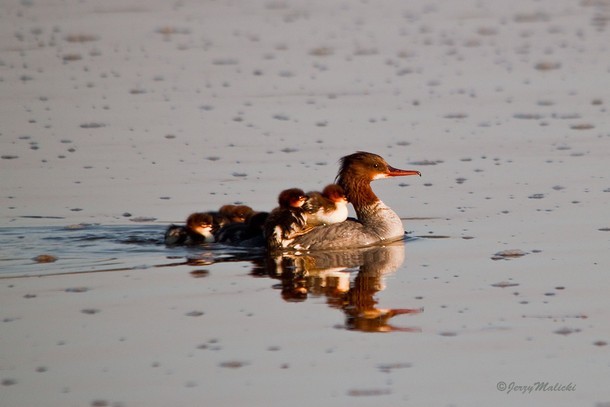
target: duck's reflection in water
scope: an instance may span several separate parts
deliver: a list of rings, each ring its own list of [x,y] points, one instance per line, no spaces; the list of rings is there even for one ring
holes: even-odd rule
[[[263,251],[237,251],[224,247],[218,247],[201,253],[198,258],[189,258],[185,263],[174,263],[168,266],[183,264],[194,266],[209,265],[222,262],[238,262],[249,261],[253,263],[252,276],[269,277],[282,281],[274,287],[281,290],[282,298],[288,302],[303,302],[311,296],[317,297],[325,296],[330,307],[341,310],[345,315],[345,329],[367,332],[420,332],[420,328],[396,326],[391,321],[394,316],[424,312],[422,308],[383,308],[378,306],[377,293],[385,289],[386,276],[394,272],[403,264],[405,257],[405,244],[403,240],[383,246],[374,246],[360,249],[312,252],[304,254],[294,253],[285,253],[275,256],[269,256]],[[191,273],[195,278],[207,275],[206,270],[204,273]]]
[[[396,271],[404,263],[405,254],[404,241],[384,246],[353,250],[318,252],[303,254],[284,254],[266,260],[267,274],[281,280],[282,297],[287,301],[303,301],[310,296],[326,296],[328,305],[343,311],[346,317],[345,329],[369,332],[390,332],[394,331],[411,332],[420,332],[418,328],[397,326],[391,323],[394,316],[405,314],[414,314],[422,312],[421,308],[412,309],[408,308],[382,308],[378,306],[377,293],[385,288],[387,275]]]

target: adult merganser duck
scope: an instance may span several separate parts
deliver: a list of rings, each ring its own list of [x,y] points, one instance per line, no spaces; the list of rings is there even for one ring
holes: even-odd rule
[[[348,215],[348,210],[347,206],[348,202],[343,189],[340,185],[334,184],[330,184],[323,189],[322,193],[316,192],[311,192],[307,193],[307,199],[303,206],[305,212],[307,225],[310,226],[318,226],[342,222],[346,220]]]
[[[279,206],[271,211],[264,225],[264,235],[269,249],[274,250],[284,248],[286,243],[291,241],[294,237],[302,233],[307,230],[306,220],[303,208],[302,208],[307,199],[303,190],[296,188],[291,188],[281,192],[278,198]]]
[[[400,176],[421,175],[420,171],[410,170],[403,170],[392,167],[380,156],[372,153],[364,152],[357,152],[341,158],[341,166],[337,176],[337,184],[344,189],[347,199],[354,207],[358,219],[348,219],[344,222],[315,227],[306,234],[298,235],[291,239],[284,239],[278,246],[295,250],[326,250],[363,247],[386,241],[400,240],[404,238],[404,228],[398,215],[378,198],[371,188],[370,182],[377,179]]]

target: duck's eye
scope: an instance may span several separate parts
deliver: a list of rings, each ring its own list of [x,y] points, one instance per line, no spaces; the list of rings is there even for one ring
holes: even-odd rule
[[[374,165],[373,163],[373,168],[378,169],[379,169],[379,164],[375,163]]]

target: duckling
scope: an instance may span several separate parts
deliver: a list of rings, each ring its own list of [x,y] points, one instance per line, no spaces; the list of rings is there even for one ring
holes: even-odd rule
[[[268,249],[272,250],[284,248],[297,236],[305,232],[307,227],[304,212],[302,207],[308,198],[302,190],[297,188],[291,188],[281,192],[278,198],[279,206],[271,211],[264,225],[264,234],[267,244]]]
[[[308,198],[302,207],[305,213],[307,226],[316,226],[325,225],[342,222],[346,220],[348,215],[348,210],[347,206],[348,202],[342,187],[336,184],[330,184],[323,189],[322,193],[316,192],[310,192],[306,194]]]
[[[251,207],[244,205],[224,205],[219,209],[218,213],[224,217],[229,220],[229,223],[243,223],[247,222],[250,217],[255,213]]]
[[[263,231],[265,223],[270,213],[266,212],[258,212],[251,216],[246,223],[234,223],[227,225],[222,228],[215,234],[216,242],[234,245],[251,247],[256,246],[264,246]]]
[[[214,230],[214,217],[209,213],[202,213],[198,212],[190,215],[187,219],[185,226],[170,225],[167,230],[164,239],[167,246],[185,245],[193,245],[203,243],[214,242],[213,228]]]

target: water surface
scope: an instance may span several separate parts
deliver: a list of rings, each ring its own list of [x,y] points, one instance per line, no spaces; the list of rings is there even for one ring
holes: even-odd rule
[[[61,275],[130,271],[164,267],[175,267],[177,272],[190,272],[193,277],[204,277],[210,272],[206,270],[193,270],[193,267],[211,266],[217,263],[243,263],[254,277],[268,277],[279,281],[273,286],[280,290],[282,298],[288,302],[301,302],[312,296],[325,296],[331,308],[338,308],[346,314],[346,328],[372,332],[409,329],[395,328],[389,324],[390,318],[398,315],[421,312],[421,309],[388,309],[376,307],[375,295],[385,287],[384,278],[403,265],[405,257],[404,242],[396,242],[388,246],[377,246],[361,249],[306,253],[289,253],[271,256],[263,248],[243,248],[213,244],[205,244],[197,246],[167,247],[163,242],[163,228],[155,225],[130,226],[78,225],[63,227],[28,227],[0,229],[0,244],[4,249],[0,264],[0,278],[5,279],[36,277],[49,277]]]

